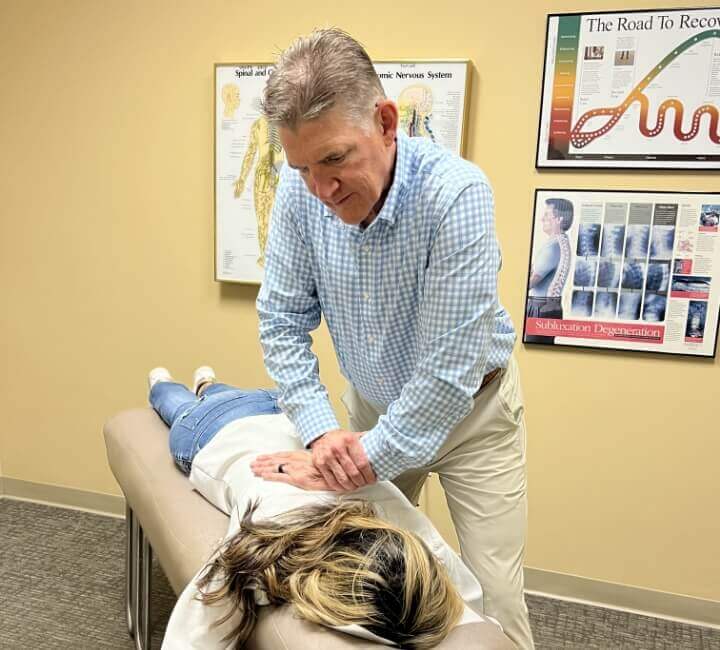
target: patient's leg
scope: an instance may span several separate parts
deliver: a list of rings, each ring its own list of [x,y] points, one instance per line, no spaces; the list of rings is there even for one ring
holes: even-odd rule
[[[277,392],[263,389],[245,390],[222,384],[214,383],[208,386],[201,398],[196,398],[190,390],[170,385],[165,390],[172,397],[177,399],[176,418],[170,428],[169,439],[170,450],[178,465],[184,472],[189,473],[195,455],[227,424],[251,416],[279,414],[280,410],[277,404]]]
[[[194,405],[199,400],[189,389],[180,383],[165,381],[161,381],[153,385],[150,391],[149,398],[150,404],[170,428],[177,418],[185,411]]]

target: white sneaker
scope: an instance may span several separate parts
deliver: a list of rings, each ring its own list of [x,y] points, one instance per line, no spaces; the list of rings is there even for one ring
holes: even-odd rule
[[[216,376],[213,368],[206,366],[201,366],[194,371],[193,382],[193,392],[197,395],[199,395],[199,391],[207,384],[215,383]]]
[[[148,377],[148,383],[150,390],[157,383],[163,381],[173,381],[173,380],[168,369],[163,367],[156,367],[149,372]]]

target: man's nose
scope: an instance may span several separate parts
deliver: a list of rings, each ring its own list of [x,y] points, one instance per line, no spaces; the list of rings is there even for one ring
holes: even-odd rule
[[[322,174],[313,175],[312,181],[313,185],[313,192],[320,200],[325,202],[330,201],[335,194],[339,186],[339,181],[335,178],[331,176]]]

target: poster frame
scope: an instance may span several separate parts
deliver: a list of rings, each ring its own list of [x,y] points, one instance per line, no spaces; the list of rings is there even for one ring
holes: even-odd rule
[[[217,119],[219,98],[217,84],[218,68],[229,68],[259,66],[274,66],[276,62],[264,61],[244,61],[240,62],[216,62],[213,66],[213,176],[213,275],[215,282],[222,282],[259,287],[261,283],[255,280],[219,277],[218,272],[218,232],[217,175],[218,166],[217,151],[218,124]],[[455,64],[464,68],[465,78],[462,101],[461,125],[459,155],[466,157],[467,135],[467,127],[469,115],[470,94],[472,86],[472,75],[473,67],[470,59],[462,58],[420,58],[416,59],[408,58],[373,59],[373,64],[431,64],[435,63],[450,64]]]
[[[465,68],[465,78],[464,91],[462,99],[461,134],[458,155],[465,158],[467,154],[467,138],[469,115],[469,101],[472,85],[472,75],[473,67],[470,59],[460,58],[431,58],[427,59],[421,58],[417,59],[407,58],[391,59],[373,59],[373,64],[431,64],[435,63],[448,64],[455,64]]]
[[[540,171],[550,170],[554,171],[573,170],[604,170],[635,171],[641,173],[645,171],[686,172],[704,173],[720,170],[720,161],[712,165],[701,167],[693,167],[683,166],[683,161],[662,166],[646,165],[639,165],[633,166],[623,165],[621,161],[614,165],[612,161],[606,161],[606,164],[583,164],[583,160],[574,160],[574,164],[564,164],[560,165],[550,164],[546,161],[541,164],[541,138],[543,126],[543,111],[546,100],[552,102],[552,96],[546,98],[545,93],[550,27],[551,19],[556,17],[619,14],[628,14],[647,13],[665,11],[669,12],[720,9],[720,7],[704,6],[691,6],[689,7],[676,7],[594,11],[574,12],[556,12],[547,14],[540,91],[540,101],[535,152],[535,168]]]
[[[719,303],[711,354],[696,354],[658,350],[645,350],[622,347],[596,346],[585,344],[566,343],[560,344],[545,342],[525,342],[527,321],[527,312],[530,286],[529,285],[535,242],[535,220],[537,216],[535,209],[539,192],[567,192],[609,194],[648,194],[661,196],[668,195],[703,195],[712,194],[717,195],[720,204],[720,192],[691,190],[693,191],[671,190],[637,189],[622,190],[614,189],[581,188],[538,187],[534,190],[532,203],[533,209],[530,244],[528,259],[522,317],[522,333],[520,340],[523,346],[539,347],[561,350],[581,349],[615,353],[615,352],[667,357],[679,357],[697,359],[714,359],[717,355],[718,342],[720,331],[720,305]]]
[[[244,61],[242,62],[216,62],[213,66],[213,133],[212,137],[213,147],[213,256],[213,276],[215,281],[236,284],[259,287],[260,283],[255,280],[235,279],[218,277],[218,225],[217,202],[217,129],[218,92],[217,85],[217,68],[232,67],[269,66],[274,66],[276,62],[262,61]]]

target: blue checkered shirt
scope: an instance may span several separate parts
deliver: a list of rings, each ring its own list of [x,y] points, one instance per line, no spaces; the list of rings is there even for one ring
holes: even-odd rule
[[[506,366],[516,337],[512,324],[497,298],[497,275],[502,261],[495,234],[493,193],[485,176],[477,167],[423,138],[411,138],[399,133],[393,182],[380,213],[365,230],[345,224],[309,193],[297,170],[284,166],[275,200],[266,254],[265,277],[257,302],[266,367],[281,391],[280,406],[295,425],[305,445],[339,425],[318,374],[318,361],[312,350],[310,332],[318,327],[323,314],[331,335],[342,374],[367,401],[386,413],[361,440],[378,480],[391,479],[406,470],[430,463],[451,431],[472,409],[474,396],[486,372]]]

